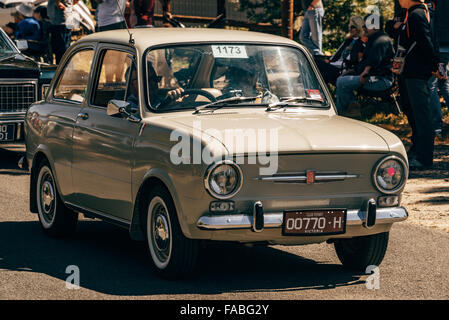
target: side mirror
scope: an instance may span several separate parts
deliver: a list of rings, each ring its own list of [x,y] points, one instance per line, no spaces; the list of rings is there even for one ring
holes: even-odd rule
[[[107,106],[107,115],[112,116],[125,113],[126,115],[126,108],[129,107],[130,104],[128,102],[120,100],[118,100],[112,99],[114,100],[110,100]]]
[[[107,115],[112,116],[121,115],[125,115],[129,121],[134,122],[140,122],[140,119],[134,115],[127,111],[130,109],[130,103],[126,102],[127,101],[112,99],[114,100],[110,100],[107,106]]]

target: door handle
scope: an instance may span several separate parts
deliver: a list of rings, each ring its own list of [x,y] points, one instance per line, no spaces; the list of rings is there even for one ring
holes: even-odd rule
[[[82,113],[82,112],[77,115],[77,116],[83,120],[87,120],[89,117],[88,113]]]

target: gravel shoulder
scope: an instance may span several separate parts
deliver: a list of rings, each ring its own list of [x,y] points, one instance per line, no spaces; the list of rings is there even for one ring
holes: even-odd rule
[[[449,233],[449,146],[445,145],[435,145],[434,166],[433,170],[428,170],[420,172],[412,172],[407,183],[402,200],[402,205],[407,208],[409,215],[408,223],[435,229]]]

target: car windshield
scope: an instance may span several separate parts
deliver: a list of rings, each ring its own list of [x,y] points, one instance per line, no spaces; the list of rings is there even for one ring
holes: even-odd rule
[[[265,107],[285,101],[290,101],[282,107],[302,107],[327,108],[328,104],[323,90],[312,68],[305,55],[301,50],[292,47],[272,45],[240,44],[200,44],[198,45],[181,45],[155,49],[148,52],[146,56],[146,68],[145,77],[147,101],[151,109],[161,111],[169,111],[187,109],[199,110],[210,107],[243,106]],[[235,97],[249,98],[247,99],[231,99]]]
[[[0,34],[0,56],[1,56],[13,54],[19,53],[18,52],[14,47],[11,42],[11,41],[7,35],[1,29]]]

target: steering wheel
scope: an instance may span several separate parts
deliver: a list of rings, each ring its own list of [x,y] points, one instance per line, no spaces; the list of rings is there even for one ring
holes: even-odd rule
[[[192,95],[200,95],[205,97],[211,101],[209,102],[216,102],[217,100],[214,95],[205,90],[201,89],[184,89],[184,91],[181,95],[181,96]]]

